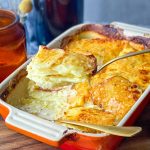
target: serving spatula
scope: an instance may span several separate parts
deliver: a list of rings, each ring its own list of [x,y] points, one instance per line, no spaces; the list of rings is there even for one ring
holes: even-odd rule
[[[143,130],[142,129],[141,127],[131,126],[110,126],[98,125],[86,123],[74,121],[64,120],[59,120],[59,122],[68,124],[80,126],[89,128],[93,129],[107,133],[114,135],[122,136],[125,137],[129,137],[133,136]]]

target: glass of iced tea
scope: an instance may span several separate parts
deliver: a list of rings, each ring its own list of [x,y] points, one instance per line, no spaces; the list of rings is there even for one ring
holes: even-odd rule
[[[6,10],[0,9],[0,82],[2,81],[18,67],[23,63],[25,62],[27,58],[26,53],[25,34],[25,31],[22,24],[19,22],[19,18],[14,12]]]

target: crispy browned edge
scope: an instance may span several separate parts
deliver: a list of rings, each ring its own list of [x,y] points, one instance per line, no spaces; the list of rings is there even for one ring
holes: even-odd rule
[[[65,46],[66,45],[73,40],[73,36],[74,36],[84,31],[93,31],[105,36],[111,39],[122,40],[126,40],[136,43],[144,45],[145,48],[150,48],[150,38],[141,36],[131,36],[129,37],[124,35],[124,30],[120,28],[113,26],[115,25],[106,24],[108,25],[94,24],[88,24],[84,25],[76,32],[72,35],[70,36],[66,36],[66,37],[62,39],[61,43],[60,48],[64,48]]]
[[[127,37],[126,39],[135,43],[141,44],[144,45],[145,49],[146,49],[150,48],[150,38],[139,36],[134,36],[132,37]]]

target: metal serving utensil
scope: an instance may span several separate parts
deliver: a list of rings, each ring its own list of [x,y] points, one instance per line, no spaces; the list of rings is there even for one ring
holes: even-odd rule
[[[123,59],[125,58],[134,56],[146,53],[150,53],[150,49],[145,49],[147,50],[143,50],[135,52],[131,52],[127,54],[120,56],[117,57],[109,61],[100,67],[99,69],[95,74],[99,73],[101,70],[110,64],[118,60]]]
[[[141,127],[131,126],[122,127],[118,126],[110,126],[98,125],[87,123],[79,122],[75,121],[63,120],[59,120],[59,122],[69,124],[75,125],[79,126],[86,127],[100,131],[114,135],[116,135],[126,137],[131,137],[133,136],[143,130],[142,129]]]

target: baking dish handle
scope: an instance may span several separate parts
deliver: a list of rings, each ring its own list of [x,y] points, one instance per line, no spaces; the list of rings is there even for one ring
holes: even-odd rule
[[[54,146],[58,147],[60,144],[61,139],[62,139],[67,135],[71,134],[67,127],[61,126],[53,122],[42,119],[33,115],[12,107],[13,108],[9,109],[9,113],[5,120],[5,122],[8,128],[10,128],[16,131],[28,136],[40,141],[48,144]]]

